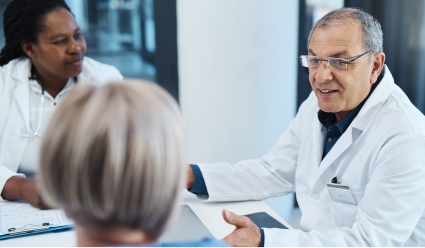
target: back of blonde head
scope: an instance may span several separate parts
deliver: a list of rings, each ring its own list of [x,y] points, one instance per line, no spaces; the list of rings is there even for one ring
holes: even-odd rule
[[[125,228],[142,230],[150,233],[155,237],[161,234],[175,206],[179,191],[183,188],[185,159],[184,141],[181,116],[175,100],[157,85],[141,82],[129,82],[128,80],[124,83],[112,83],[99,87],[88,85],[77,86],[63,101],[52,118],[43,141],[41,154],[40,185],[43,198],[52,206],[64,208],[68,215],[80,224],[101,228]]]

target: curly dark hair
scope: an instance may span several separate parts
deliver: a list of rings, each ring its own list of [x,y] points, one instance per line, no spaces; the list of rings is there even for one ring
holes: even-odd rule
[[[43,18],[52,11],[57,8],[63,8],[71,12],[64,0],[12,0],[7,6],[4,12],[3,19],[3,24],[5,40],[5,45],[2,49],[0,55],[0,67],[8,63],[12,60],[26,55],[21,44],[24,41],[36,44],[38,43],[38,35],[43,29]]]

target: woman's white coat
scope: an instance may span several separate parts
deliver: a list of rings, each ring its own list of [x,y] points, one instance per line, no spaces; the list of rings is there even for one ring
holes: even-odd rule
[[[24,150],[28,140],[25,136],[29,134],[30,130],[29,124],[30,114],[30,97],[29,80],[31,63],[28,58],[22,57],[11,61],[6,65],[0,67],[0,192],[1,192],[7,180],[12,176],[18,175],[24,176],[16,173],[23,155]],[[83,64],[83,69],[78,78],[78,83],[90,83],[99,85],[113,81],[122,81],[123,77],[115,67],[98,62],[85,56]]]

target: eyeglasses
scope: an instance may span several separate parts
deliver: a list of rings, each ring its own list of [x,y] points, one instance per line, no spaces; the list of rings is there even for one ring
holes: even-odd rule
[[[328,57],[327,59],[323,60],[316,56],[312,56],[305,54],[304,54],[299,57],[301,65],[304,67],[311,68],[317,68],[321,65],[319,64],[323,61],[326,61],[326,64],[329,69],[334,70],[346,70],[348,69],[348,65],[357,59],[370,52],[371,51],[368,51],[356,57],[355,57],[351,60],[347,61],[347,59],[339,58]]]

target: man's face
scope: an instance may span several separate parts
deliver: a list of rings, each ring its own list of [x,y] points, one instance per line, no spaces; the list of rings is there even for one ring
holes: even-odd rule
[[[318,68],[309,68],[309,78],[312,88],[316,95],[320,109],[326,112],[335,113],[338,121],[346,115],[350,111],[360,104],[367,96],[370,91],[372,84],[371,76],[372,76],[373,65],[370,61],[370,54],[366,54],[348,65],[348,69],[344,71],[332,70],[327,67],[326,62],[322,62]],[[309,55],[317,56],[321,59],[327,59],[328,57],[341,58],[345,59],[355,57],[366,52],[362,46],[362,35],[359,23],[352,22],[341,27],[337,27],[329,29],[316,29],[313,34],[309,46]]]

